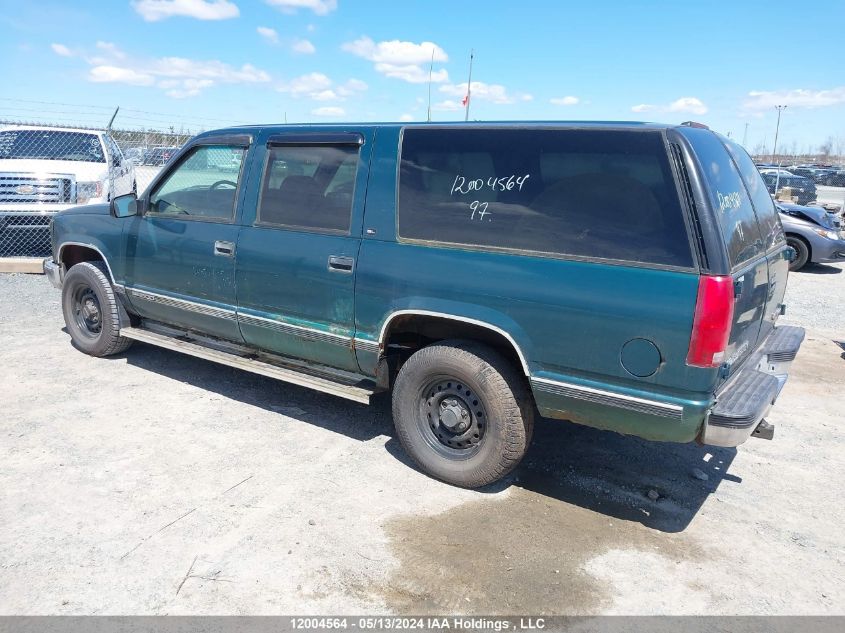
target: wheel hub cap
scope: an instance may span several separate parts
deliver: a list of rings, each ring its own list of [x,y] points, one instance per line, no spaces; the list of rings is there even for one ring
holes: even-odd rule
[[[440,423],[453,433],[461,433],[469,427],[470,421],[470,413],[466,405],[461,399],[455,398],[447,398],[442,401],[439,408],[439,419]]]
[[[440,446],[453,450],[465,451],[475,448],[483,440],[486,424],[486,418],[484,407],[476,393],[461,381],[445,378],[430,383],[422,392],[420,404],[421,424],[429,438],[430,443],[435,446]]]

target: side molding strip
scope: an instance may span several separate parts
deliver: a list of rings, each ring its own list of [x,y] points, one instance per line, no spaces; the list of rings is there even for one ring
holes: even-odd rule
[[[531,376],[531,384],[534,389],[553,394],[621,408],[637,412],[680,420],[683,415],[683,407],[678,405],[587,387],[580,385]]]
[[[139,290],[134,288],[125,288],[126,291],[129,296],[155,303],[188,311],[227,320],[236,320],[236,315],[235,311],[211,306],[146,291]]]

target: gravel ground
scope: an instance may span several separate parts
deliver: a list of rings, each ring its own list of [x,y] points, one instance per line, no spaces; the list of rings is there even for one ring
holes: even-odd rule
[[[560,422],[540,420],[528,458],[507,482],[482,491],[462,491],[429,479],[412,468],[393,437],[387,398],[366,407],[141,344],[113,359],[93,359],[76,351],[63,331],[58,294],[41,276],[0,275],[0,490],[0,614],[320,614],[345,613],[592,614],[845,614],[845,509],[837,492],[845,480],[845,451],[838,394],[845,388],[841,342],[845,336],[845,277],[840,266],[824,266],[790,276],[788,319],[808,326],[808,335],[780,401],[768,419],[778,427],[774,442],[753,440],[735,450],[647,442]]]

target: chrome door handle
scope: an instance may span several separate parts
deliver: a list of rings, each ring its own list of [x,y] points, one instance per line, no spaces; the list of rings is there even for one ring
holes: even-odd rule
[[[334,272],[351,273],[353,272],[354,264],[354,258],[345,256],[330,256],[328,259],[328,266],[329,270]]]
[[[214,254],[218,256],[233,257],[235,250],[235,243],[228,241],[215,241],[214,246]]]

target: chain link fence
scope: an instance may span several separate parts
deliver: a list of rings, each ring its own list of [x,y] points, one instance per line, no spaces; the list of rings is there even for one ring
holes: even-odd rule
[[[47,257],[50,253],[50,221],[57,212],[74,206],[109,202],[113,197],[133,192],[143,192],[156,175],[192,135],[188,132],[150,130],[102,129],[0,121],[0,257]]]

